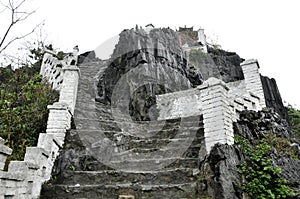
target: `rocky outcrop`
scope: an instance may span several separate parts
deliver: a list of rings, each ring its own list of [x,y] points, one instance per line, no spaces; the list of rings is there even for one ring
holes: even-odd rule
[[[300,153],[299,142],[290,135],[287,122],[283,119],[272,109],[266,109],[260,112],[250,111],[243,111],[240,116],[240,120],[234,124],[235,135],[241,136],[249,140],[252,146],[254,146],[256,142],[264,138],[267,138],[272,147],[270,155],[273,161],[273,165],[279,167],[283,170],[281,177],[288,180],[288,185],[294,189],[297,195],[292,198],[300,198],[300,186],[299,182],[300,176]],[[199,174],[199,192],[208,197],[215,198],[241,199],[245,197],[245,193],[242,190],[242,177],[238,172],[239,168],[246,158],[237,143],[231,146],[218,144],[212,148],[210,155],[200,155]]]
[[[241,175],[237,171],[239,165],[243,162],[243,157],[238,147],[234,145],[232,146],[227,145],[217,144],[212,149],[209,156],[205,156],[205,160],[200,163],[199,186],[199,190],[205,195],[209,198],[236,199],[243,199],[243,192],[241,188],[241,181],[242,183]]]
[[[111,103],[113,92],[118,92],[119,96],[129,95],[127,104],[130,104],[130,113],[133,118],[137,120],[150,120],[151,114],[149,109],[155,104],[155,95],[187,89],[202,84],[202,79],[201,74],[193,67],[188,65],[185,55],[180,46],[176,32],[168,28],[157,29],[153,29],[149,32],[139,28],[124,31],[120,33],[120,38],[108,63],[108,66],[101,78],[99,78],[97,98],[99,102]],[[130,76],[130,83],[126,79]]]
[[[201,49],[197,49],[197,47],[189,51],[189,62],[190,68],[194,68],[195,70],[200,72],[204,80],[208,80],[211,76],[222,80],[227,83],[245,79],[240,63],[244,60],[238,56],[235,52],[227,52],[223,50],[216,48],[208,47],[208,53],[204,53]]]
[[[298,198],[300,198],[300,181],[299,183],[300,175],[300,153],[299,140],[293,138],[291,133],[289,130],[289,126],[285,119],[282,119],[278,113],[271,108],[258,112],[250,111],[246,111],[242,112],[240,116],[240,120],[235,124],[235,134],[236,134],[248,139],[253,146],[258,140],[267,139],[272,148],[270,156],[273,160],[273,165],[279,167],[283,169],[282,177],[288,180],[290,186],[294,188],[298,194]]]
[[[285,119],[289,122],[288,114],[287,109],[283,104],[281,96],[279,90],[277,86],[276,80],[274,78],[270,78],[265,76],[261,76],[261,79],[263,87],[265,98],[266,103],[267,107],[272,107],[281,117]]]
[[[109,101],[115,86],[122,76],[132,69],[133,69],[139,66],[147,66],[147,70],[145,70],[142,77],[138,78],[135,83],[138,85],[142,78],[148,79],[151,78],[154,80],[162,80],[165,82],[171,82],[177,85],[182,85],[182,82],[186,82],[187,87],[185,89],[201,84],[202,81],[201,74],[190,68],[189,69],[186,58],[179,44],[177,35],[173,30],[166,28],[162,29],[152,29],[149,33],[142,29],[134,29],[123,31],[120,35],[119,43],[116,46],[107,69],[103,77],[103,81],[100,81],[98,85],[99,89],[99,96]],[[152,96],[155,92],[155,89],[148,94]]]
[[[240,65],[244,60],[245,59],[240,58],[240,56],[234,52],[228,52],[221,49],[216,48],[208,47],[208,54],[213,61],[214,65],[218,68],[219,75],[222,80],[227,83],[227,82],[231,82],[244,79],[242,69]],[[210,71],[210,68],[205,69]]]

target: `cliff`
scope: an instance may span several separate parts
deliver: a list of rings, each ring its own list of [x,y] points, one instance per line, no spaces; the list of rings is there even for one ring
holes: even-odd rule
[[[261,79],[263,86],[265,97],[267,107],[271,107],[284,119],[288,122],[289,122],[289,119],[287,109],[283,104],[281,96],[279,90],[277,86],[276,80],[274,78],[270,78],[265,76],[261,76]]]

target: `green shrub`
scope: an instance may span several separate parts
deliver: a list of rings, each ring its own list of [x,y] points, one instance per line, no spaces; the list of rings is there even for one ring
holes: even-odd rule
[[[265,199],[286,198],[289,196],[295,195],[292,189],[287,186],[287,180],[280,177],[282,170],[278,167],[274,167],[272,159],[269,157],[271,149],[272,148],[265,139],[258,141],[257,146],[251,146],[248,140],[242,137],[236,135],[235,138],[236,143],[239,145],[242,151],[245,156],[245,162],[241,166],[238,172],[244,176],[243,190],[252,198],[257,199]]]
[[[47,123],[48,114],[47,105],[52,104],[58,99],[58,92],[52,90],[49,84],[42,81],[42,78],[39,72],[41,61],[38,61],[30,67],[26,65],[15,70],[13,70],[9,67],[4,68],[0,68],[0,136],[5,139],[5,144],[9,147],[13,149],[13,154],[8,159],[8,161],[13,160],[22,160],[24,156],[26,147],[29,146],[36,146],[39,133],[45,132]]]
[[[290,154],[293,159],[298,160],[298,151],[293,149],[293,147],[291,147],[291,141],[286,138],[276,136],[274,133],[269,133],[271,134],[267,135],[268,142],[278,151],[276,152]]]
[[[300,111],[294,108],[290,105],[288,107],[288,113],[290,121],[291,126],[291,130],[293,134],[293,136],[298,138],[300,141]]]

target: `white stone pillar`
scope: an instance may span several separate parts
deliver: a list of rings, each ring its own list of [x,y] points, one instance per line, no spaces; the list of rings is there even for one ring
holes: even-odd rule
[[[197,88],[200,90],[200,96],[202,103],[202,108],[204,128],[204,133],[206,149],[209,154],[211,148],[217,143],[233,145],[234,141],[233,129],[232,120],[232,112],[231,107],[229,101],[228,92],[228,88],[224,82],[218,79],[212,77]]]
[[[60,95],[59,102],[62,103],[66,103],[68,106],[73,116],[76,102],[78,86],[79,76],[79,68],[76,66],[67,66],[63,68],[64,72],[64,74],[62,86],[60,91]]]
[[[242,63],[241,64],[242,69],[244,74],[245,82],[247,91],[252,93],[258,97],[259,97],[260,101],[260,105],[262,108],[266,106],[263,88],[260,76],[259,70],[259,66],[258,61],[254,59],[249,59],[251,60],[247,60]]]
[[[46,132],[50,134],[53,134],[59,141],[59,142],[63,143],[64,141],[66,131],[71,128],[71,118],[72,116],[67,104],[58,102],[59,103],[55,103],[52,105],[48,105],[49,113]]]
[[[201,43],[203,46],[203,52],[207,53],[206,38],[206,37],[204,33],[204,29],[201,29],[201,27],[198,31],[198,42],[202,42]]]

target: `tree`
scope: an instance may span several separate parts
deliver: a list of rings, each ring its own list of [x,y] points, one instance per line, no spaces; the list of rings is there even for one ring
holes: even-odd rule
[[[52,45],[46,46],[42,35],[41,24],[36,25],[28,32],[23,32],[19,35],[15,34],[15,28],[19,26],[32,15],[36,11],[25,12],[24,5],[27,0],[6,0],[7,4],[0,1],[0,21],[2,16],[9,13],[9,19],[7,24],[2,23],[0,29],[0,56],[8,58],[9,62],[5,64],[5,68],[0,68],[0,137],[4,138],[6,145],[13,149],[13,153],[7,160],[22,160],[24,157],[26,146],[36,146],[39,133],[45,132],[47,123],[48,114],[47,105],[52,104],[58,100],[58,92],[53,90],[47,82],[42,81],[42,77],[39,73],[44,53],[44,49],[52,49]],[[23,54],[21,59],[16,55],[18,50],[13,48],[13,53],[7,53],[10,46],[18,40],[22,40],[25,45],[21,52]],[[28,36],[35,32],[38,38],[34,40],[27,40]],[[5,27],[2,35],[1,28]],[[19,61],[14,63],[14,59]],[[0,63],[6,60],[0,60]],[[15,69],[14,65],[18,65]]]
[[[11,67],[1,68],[0,66],[0,137],[4,138],[6,145],[13,149],[13,154],[9,158],[9,160],[22,160],[24,156],[26,147],[29,146],[36,146],[39,133],[45,132],[47,123],[48,114],[47,105],[51,104],[58,100],[58,92],[51,89],[51,86],[46,82],[42,81],[42,77],[39,73],[40,69],[42,56],[37,55],[38,59],[34,65],[25,65],[12,71]]]

